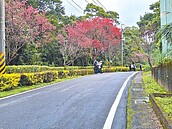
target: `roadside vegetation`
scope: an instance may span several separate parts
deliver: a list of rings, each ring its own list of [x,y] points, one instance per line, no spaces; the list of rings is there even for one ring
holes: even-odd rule
[[[143,87],[145,92],[148,97],[150,95],[148,94],[155,93],[167,93],[167,91],[155,81],[151,75],[151,71],[150,71],[149,67],[145,67],[147,68],[143,70],[145,70],[143,73],[143,81],[142,79],[143,83]],[[129,89],[129,90],[127,106],[127,129],[132,129],[132,125],[131,121],[132,122],[131,120],[133,119],[134,110],[131,108],[132,104],[132,94],[130,93],[131,91],[131,85]],[[164,111],[162,112],[166,112],[167,109],[167,113],[168,112],[171,112],[169,111],[168,110],[171,110],[172,111],[169,106],[171,105],[167,105],[171,102],[168,103],[168,100],[166,99],[167,100],[166,103],[162,100],[163,101],[157,101],[159,105],[163,105],[166,104],[166,107],[169,107],[165,109],[164,107],[163,109]],[[156,98],[157,100],[159,99],[157,98]],[[163,99],[165,98],[160,98]]]
[[[169,120],[172,121],[172,97],[162,97],[164,98],[160,97],[156,97],[156,100],[158,104],[164,112],[165,113],[165,117]]]
[[[168,93],[168,91],[167,91],[155,81],[152,77],[150,72],[144,72],[143,76],[143,80],[146,93],[148,95],[152,93]],[[155,97],[155,100],[158,105],[166,118],[168,121],[172,121],[172,97]]]
[[[30,65],[30,66],[25,65],[27,66],[21,65],[23,66],[8,66],[6,72],[7,70],[6,74],[1,75],[0,78],[0,98],[11,95],[26,91],[44,86],[59,82],[83,76],[94,74],[93,66],[83,67],[77,67],[79,66],[73,67],[75,66],[67,67],[58,67],[38,66],[34,66]],[[129,68],[127,67],[112,67],[104,66],[103,68],[103,72],[122,72],[129,71]]]
[[[148,95],[152,93],[167,93],[167,91],[155,81],[151,75],[151,74],[150,70],[149,72],[144,72],[143,75],[143,81],[144,85],[143,85],[145,89],[146,94]]]
[[[132,104],[132,94],[130,93],[131,89],[131,85],[128,91],[129,93],[128,92],[127,106],[127,129],[132,129],[132,120],[134,112],[131,106]],[[133,82],[132,81],[132,83],[133,83]]]

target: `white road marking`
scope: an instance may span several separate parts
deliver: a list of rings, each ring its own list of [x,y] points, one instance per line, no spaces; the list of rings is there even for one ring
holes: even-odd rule
[[[59,83],[63,83],[62,82],[58,82],[58,83],[51,84],[44,86],[34,89],[27,91],[22,92],[17,94],[11,95],[6,97],[0,98],[0,101],[6,99],[10,98],[24,94],[29,93],[33,91],[38,91],[36,90],[42,89],[48,87],[53,86]]]
[[[38,88],[27,91],[22,92],[17,94],[11,95],[6,97],[0,98],[0,101],[6,99],[10,98],[24,94],[29,93],[33,91],[35,91],[46,88],[47,87],[54,86],[58,84],[63,83],[63,81],[61,82],[59,82],[51,84],[46,85]],[[66,80],[66,82],[69,81],[71,80]],[[61,87],[58,87],[59,90]],[[77,79],[76,77],[75,79]]]
[[[111,129],[114,117],[118,106],[121,98],[124,90],[127,85],[127,84],[131,77],[135,75],[137,72],[134,73],[128,77],[126,81],[124,82],[116,98],[111,108],[107,118],[106,119],[103,129]]]

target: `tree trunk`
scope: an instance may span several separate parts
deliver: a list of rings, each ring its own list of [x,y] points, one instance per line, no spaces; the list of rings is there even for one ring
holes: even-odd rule
[[[152,65],[151,60],[149,56],[147,56],[148,62],[148,63],[152,69]]]

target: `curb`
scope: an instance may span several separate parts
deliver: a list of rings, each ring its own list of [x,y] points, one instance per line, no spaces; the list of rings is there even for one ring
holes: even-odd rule
[[[172,96],[172,94],[163,94],[157,93],[153,93],[149,95],[150,103],[151,101],[154,110],[161,122],[162,126],[166,129],[172,129],[172,127],[166,119],[163,113],[162,112],[162,111],[158,105],[157,104],[155,100],[155,97],[161,97]]]
[[[160,121],[159,121],[158,117],[152,107],[148,101],[149,101],[149,97],[146,95],[143,84],[142,76],[142,72],[141,72],[134,77],[136,78],[133,78],[133,83],[132,81],[131,88],[129,90],[129,94],[131,94],[131,100],[129,100],[129,102],[130,104],[128,108],[131,109],[131,115],[129,119],[131,119],[130,122],[132,122],[128,125],[127,129],[163,129],[163,128]]]

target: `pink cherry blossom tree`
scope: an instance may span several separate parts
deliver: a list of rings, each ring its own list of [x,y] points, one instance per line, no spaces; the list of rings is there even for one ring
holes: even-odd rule
[[[34,43],[38,46],[42,43],[47,43],[51,41],[52,41],[52,35],[51,37],[52,31],[56,28],[46,19],[44,11],[41,13],[40,14],[38,10],[33,8],[32,6],[28,6],[26,5],[26,1],[14,0],[7,0],[6,3],[6,54],[7,64],[9,64],[17,55],[17,53],[25,44],[30,43]]]
[[[112,52],[110,49],[120,43],[121,38],[121,34],[120,30],[116,25],[114,21],[108,18],[102,18],[98,17],[90,20],[79,21],[76,23],[70,26],[71,25],[66,26],[63,30],[63,35],[61,34],[59,34],[58,39],[59,42],[61,47],[61,52],[66,54],[61,54],[64,56],[65,60],[64,62],[65,62],[68,60],[70,62],[72,61],[69,59],[75,60],[81,56],[86,53],[91,55],[90,56],[93,58],[93,56],[97,56],[101,54],[103,54],[108,51],[110,55],[111,51]],[[70,51],[74,52],[75,50],[75,54],[69,54]],[[71,56],[75,55],[75,58]],[[74,46],[72,47],[68,48],[70,47],[68,46]]]

